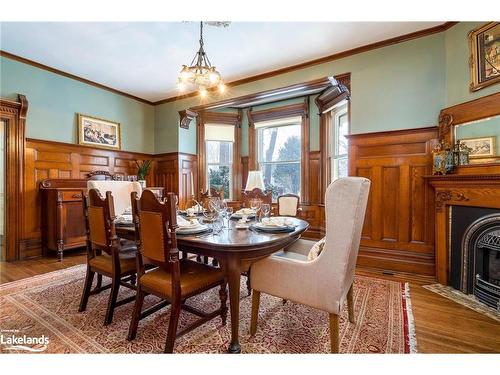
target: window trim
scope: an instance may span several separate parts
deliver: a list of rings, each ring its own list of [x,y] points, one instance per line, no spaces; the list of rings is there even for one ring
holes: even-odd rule
[[[310,101],[309,96],[305,96],[302,103],[292,104],[259,111],[253,111],[251,107],[247,112],[249,127],[249,169],[254,170],[258,167],[257,152],[257,139],[258,137],[257,130],[254,125],[256,122],[260,122],[291,117],[301,116],[301,197],[301,203],[306,205],[309,204],[310,196],[309,184],[310,132],[309,130],[310,126],[309,115]]]

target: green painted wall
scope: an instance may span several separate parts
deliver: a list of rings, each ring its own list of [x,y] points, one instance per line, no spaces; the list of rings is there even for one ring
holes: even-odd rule
[[[26,95],[29,102],[26,133],[27,137],[31,138],[56,141],[68,143],[77,143],[76,113],[82,113],[115,121],[121,123],[122,149],[128,151],[154,153],[154,139],[155,107],[117,94],[16,61],[1,56],[0,61],[0,97],[15,99],[18,93]],[[173,145],[178,144],[174,138]],[[176,128],[170,125],[170,129]]]
[[[398,44],[276,76],[242,85],[231,87],[223,97],[217,96],[210,99],[216,101],[320,78],[327,76],[351,72],[352,103],[351,126],[352,133],[360,133],[420,127],[436,124],[439,111],[445,106],[445,36],[443,32],[426,37]],[[162,123],[167,126],[156,126],[156,135],[160,140],[167,136],[169,127],[178,127],[178,111],[193,106],[203,104],[199,97],[162,104]],[[189,130],[179,129],[178,150],[182,152],[196,153],[196,133],[193,126]],[[311,129],[311,150],[318,150],[319,124],[312,120]],[[160,147],[156,152],[177,151],[175,148]],[[317,116],[314,109],[310,118]]]
[[[475,92],[470,92],[469,87],[470,81],[469,58],[469,47],[467,34],[472,30],[485,24],[485,22],[464,22],[456,25],[445,32],[446,58],[446,90],[447,94],[446,103],[446,107],[461,103],[494,93],[500,92],[500,84],[496,84],[485,88]]]

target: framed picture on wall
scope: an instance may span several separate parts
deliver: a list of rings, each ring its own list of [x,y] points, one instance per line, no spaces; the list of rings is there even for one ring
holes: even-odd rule
[[[119,150],[121,149],[121,142],[120,123],[89,116],[81,114],[77,114],[78,138],[78,143],[85,146]]]
[[[460,142],[469,148],[470,152],[469,157],[472,158],[485,158],[497,156],[495,150],[496,144],[496,136],[488,136],[490,137],[485,137],[469,138],[461,139]]]
[[[481,27],[471,31],[469,34],[470,58],[471,79],[470,88],[471,91],[476,91],[490,85],[500,82],[500,22],[491,22]]]

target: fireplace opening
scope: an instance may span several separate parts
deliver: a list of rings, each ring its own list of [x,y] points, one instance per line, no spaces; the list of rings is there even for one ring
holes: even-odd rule
[[[451,263],[450,284],[455,288],[467,294],[473,294],[480,302],[500,311],[500,211],[496,210],[476,207],[454,206],[452,210],[451,225]]]

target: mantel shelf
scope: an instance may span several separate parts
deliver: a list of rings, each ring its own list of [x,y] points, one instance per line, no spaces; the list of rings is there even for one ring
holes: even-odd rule
[[[467,181],[490,180],[500,180],[500,174],[450,174],[446,175],[426,175],[422,177],[430,182],[435,181]]]

